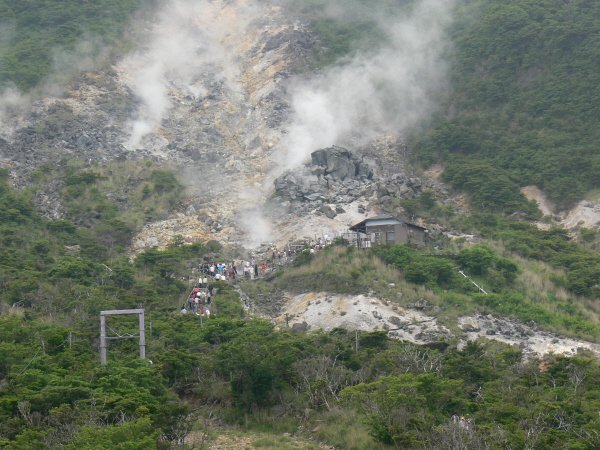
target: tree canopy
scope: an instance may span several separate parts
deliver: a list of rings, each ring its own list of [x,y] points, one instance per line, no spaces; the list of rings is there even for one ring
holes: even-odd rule
[[[412,145],[418,158],[426,166],[442,158],[448,165],[443,177],[455,187],[470,192],[475,206],[504,212],[529,211],[530,207],[518,190],[520,186],[535,185],[544,190],[559,207],[569,206],[589,190],[598,187],[600,95],[600,4],[586,0],[561,1],[557,0],[466,0],[459,3],[454,15],[455,23],[452,29],[452,41],[455,47],[452,70],[452,93],[444,108],[427,133],[413,136]]]

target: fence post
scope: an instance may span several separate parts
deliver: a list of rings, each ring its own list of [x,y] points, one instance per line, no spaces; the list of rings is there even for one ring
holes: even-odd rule
[[[140,349],[140,357],[141,359],[145,359],[145,349],[146,345],[145,340],[145,327],[144,312],[143,312],[139,314],[139,335],[140,339],[139,343]]]
[[[101,314],[100,319],[101,330],[100,343],[100,349],[101,365],[105,365],[107,361],[106,350],[106,332],[105,315]]]

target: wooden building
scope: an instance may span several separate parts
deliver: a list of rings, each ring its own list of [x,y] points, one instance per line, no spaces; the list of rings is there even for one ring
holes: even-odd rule
[[[417,245],[426,245],[427,228],[401,221],[390,215],[381,215],[372,218],[368,218],[354,225],[349,228],[350,232],[342,236],[351,244],[362,248],[380,244],[386,244],[393,245],[399,243],[409,243]]]

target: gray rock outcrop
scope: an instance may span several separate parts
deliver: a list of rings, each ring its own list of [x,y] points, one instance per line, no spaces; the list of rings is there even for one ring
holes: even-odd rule
[[[301,322],[303,323],[294,323],[291,328],[291,331],[296,332],[305,332],[309,330],[310,329],[310,325],[305,321]]]
[[[311,165],[303,166],[288,172],[275,180],[275,187],[287,200],[305,202],[315,202],[320,201],[335,203],[347,203],[366,193],[364,188],[371,185],[376,166],[374,162],[364,158],[360,155],[352,153],[341,147],[334,146],[329,148],[318,150],[311,154]],[[336,211],[328,212],[324,214],[335,216]]]
[[[392,197],[401,198],[413,198],[419,195],[422,190],[435,189],[433,185],[412,175],[401,172],[392,173],[381,168],[376,160],[338,146],[315,150],[311,155],[310,163],[287,172],[274,181],[275,188],[279,196],[281,205],[298,211],[302,208],[315,209],[330,219],[346,211],[339,205],[351,203],[358,199],[379,200],[383,203],[389,202]]]

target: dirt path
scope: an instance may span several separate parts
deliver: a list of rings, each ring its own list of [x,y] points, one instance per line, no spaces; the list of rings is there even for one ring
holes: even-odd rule
[[[290,435],[287,432],[282,435],[257,433],[246,433],[238,431],[221,431],[217,438],[210,440],[205,447],[214,450],[250,450],[258,448],[265,450],[317,450],[332,449],[332,447]],[[186,443],[192,445],[201,445],[202,433],[191,433],[186,440]]]

